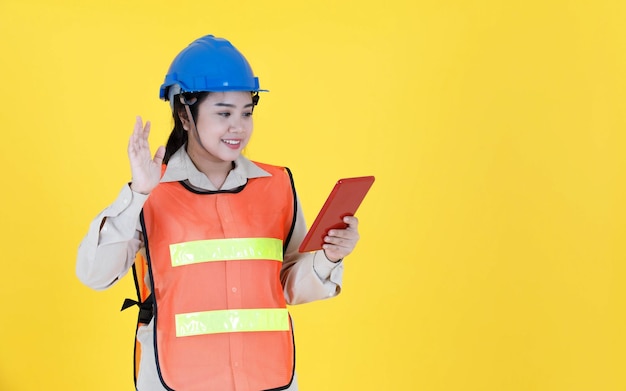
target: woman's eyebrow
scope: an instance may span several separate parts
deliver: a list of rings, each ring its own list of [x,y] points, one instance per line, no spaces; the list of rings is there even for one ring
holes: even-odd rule
[[[227,103],[215,103],[214,106],[227,107],[232,108],[236,108],[236,105]],[[244,106],[244,108],[253,107],[254,105],[253,103],[249,103]]]

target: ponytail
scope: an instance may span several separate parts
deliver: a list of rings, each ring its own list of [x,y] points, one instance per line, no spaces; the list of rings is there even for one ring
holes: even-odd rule
[[[171,156],[183,146],[187,143],[188,137],[188,132],[183,127],[181,116],[186,117],[187,115],[184,105],[180,101],[180,96],[176,94],[173,98],[173,108],[172,112],[174,124],[173,129],[167,141],[165,155],[163,160],[163,164],[167,164]],[[208,96],[209,92],[201,92],[197,93],[185,93],[184,95],[186,100],[191,101],[194,97],[196,100],[193,104],[189,106],[193,119],[197,119],[198,109],[199,104]]]

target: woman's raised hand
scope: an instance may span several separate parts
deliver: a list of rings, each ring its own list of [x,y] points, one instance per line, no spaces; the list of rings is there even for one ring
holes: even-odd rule
[[[129,139],[128,152],[131,168],[132,178],[131,189],[136,192],[144,194],[149,194],[159,183],[161,176],[161,167],[165,152],[165,148],[160,146],[152,158],[148,139],[150,128],[150,122],[146,121],[145,127],[141,117],[137,115],[133,133]]]

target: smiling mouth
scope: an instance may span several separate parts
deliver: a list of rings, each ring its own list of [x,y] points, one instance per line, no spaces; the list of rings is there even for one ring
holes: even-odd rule
[[[239,140],[224,139],[221,141],[228,145],[233,145],[233,146],[241,144],[241,141]]]

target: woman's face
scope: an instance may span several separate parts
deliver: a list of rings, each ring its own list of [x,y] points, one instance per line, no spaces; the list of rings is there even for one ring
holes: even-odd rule
[[[199,104],[196,122],[197,136],[189,125],[187,121],[183,121],[188,132],[188,143],[187,150],[190,156],[217,163],[234,161],[240,154],[249,141],[253,128],[252,114],[253,110],[252,96],[250,92],[236,91],[234,92],[212,92]]]

